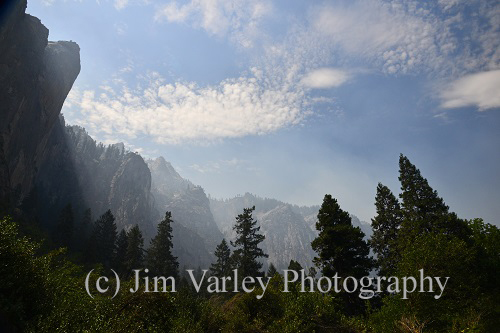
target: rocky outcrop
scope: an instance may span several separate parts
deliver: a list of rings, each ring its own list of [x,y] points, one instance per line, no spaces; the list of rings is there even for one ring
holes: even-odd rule
[[[279,269],[286,269],[291,259],[298,261],[304,267],[312,267],[312,261],[316,254],[311,247],[312,240],[317,237],[316,222],[320,206],[300,206],[288,204],[275,199],[261,198],[246,192],[246,195],[224,200],[211,199],[210,205],[214,218],[221,231],[227,239],[234,240],[236,235],[233,229],[235,217],[243,212],[243,208],[256,206],[253,216],[257,220],[261,233],[267,237],[262,243],[261,247],[269,256],[265,263],[272,263]],[[361,221],[355,216],[351,215],[353,226],[360,227],[365,234],[365,240],[371,236],[371,227],[368,223]]]
[[[223,236],[214,220],[210,207],[210,202],[203,189],[182,178],[175,170],[162,156],[158,158],[147,162],[152,176],[152,193],[155,199],[155,205],[159,213],[163,215],[167,211],[171,211],[174,222],[173,226],[174,234],[174,254],[179,257],[179,261],[192,268],[201,267],[207,268],[214,259],[213,253],[216,247],[221,241]]]
[[[126,151],[122,143],[106,146],[96,143],[81,126],[66,126],[66,139],[72,151],[71,157],[78,179],[78,183],[82,190],[85,200],[96,216],[102,214],[109,208],[114,215],[119,229],[125,228],[127,229],[137,224],[143,233],[146,241],[155,236],[156,230],[153,222],[158,222],[160,216],[154,208],[151,192],[151,175],[147,165],[142,157],[136,153]]]
[[[210,203],[211,209],[216,222],[226,238],[233,241],[236,237],[233,227],[235,223],[235,217],[243,212],[244,208],[255,206],[256,208],[253,214],[253,218],[257,220],[257,223],[260,228],[260,232],[266,236],[265,240],[262,243],[261,248],[270,256],[265,262],[264,268],[271,263],[278,269],[286,269],[291,259],[298,261],[304,267],[310,267],[315,254],[310,245],[315,236],[314,232],[310,229],[303,216],[298,211],[298,207],[274,199],[262,198],[246,193],[245,195],[225,200],[218,200],[212,199]]]
[[[291,205],[285,204],[277,207],[262,215],[258,220],[261,227],[261,231],[266,237],[262,247],[264,251],[269,254],[268,263],[273,263],[278,269],[287,268],[291,260],[297,261],[305,267],[311,267],[314,253],[311,247],[311,243],[316,236],[307,226],[302,216],[293,211]]]
[[[56,127],[60,126],[58,119],[62,105],[80,70],[79,46],[73,42],[48,42],[48,29],[42,25],[39,19],[25,13],[26,1],[7,1],[3,6],[2,26],[0,28],[0,201],[15,206],[31,193],[37,180],[39,170],[49,157],[51,137]]]

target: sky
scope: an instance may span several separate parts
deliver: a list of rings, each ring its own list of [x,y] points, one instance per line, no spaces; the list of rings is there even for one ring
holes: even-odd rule
[[[28,0],[27,12],[39,18],[49,29],[49,40],[75,40],[81,48],[81,71],[62,109],[67,123],[83,126],[94,139],[107,143],[124,142],[128,148],[148,158],[165,157],[182,176],[203,187],[214,198],[229,198],[247,192],[300,205],[320,205],[326,193],[338,199],[341,208],[368,222],[375,214],[374,199],[378,182],[385,184],[397,195],[400,191],[398,176],[398,159],[401,152],[416,165],[453,211],[463,218],[483,217],[489,223],[500,224],[500,2],[488,0],[439,0],[433,1],[391,0],[316,1],[212,0],[165,1],[155,0]]]

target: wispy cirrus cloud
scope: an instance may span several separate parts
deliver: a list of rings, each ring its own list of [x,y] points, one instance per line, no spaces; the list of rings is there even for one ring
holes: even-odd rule
[[[160,21],[165,20],[169,22],[186,23],[191,25],[196,28],[202,28],[210,34],[222,37],[227,35],[238,42],[242,47],[251,47],[254,39],[258,35],[259,25],[260,21],[272,12],[272,8],[271,3],[267,1],[255,0],[246,1],[240,0],[192,0],[186,4],[180,5],[176,2],[170,2],[160,7],[155,14],[155,20]]]

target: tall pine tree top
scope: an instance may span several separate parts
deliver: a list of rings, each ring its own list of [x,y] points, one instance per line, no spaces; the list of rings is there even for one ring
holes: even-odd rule
[[[127,233],[127,239],[128,241],[126,255],[126,265],[129,275],[132,270],[142,268],[144,256],[144,249],[143,251],[144,240],[141,232],[137,224]]]
[[[430,187],[427,180],[421,175],[420,170],[415,167],[409,160],[407,157],[401,154],[399,160],[400,173],[399,180],[401,183],[401,188],[402,192],[400,195],[406,218],[414,218],[418,216],[433,215],[439,215],[448,213],[448,206],[446,206],[442,198],[438,196],[438,193]]]
[[[263,274],[259,271],[262,267],[262,263],[258,262],[257,259],[262,257],[266,258],[269,256],[263,252],[259,245],[265,238],[265,236],[259,233],[260,227],[256,227],[257,221],[252,218],[252,213],[255,209],[255,205],[251,208],[244,208],[244,212],[236,217],[236,223],[233,229],[237,232],[237,237],[236,241],[231,243],[236,249],[233,254],[240,276],[259,276]]]
[[[318,256],[314,258],[314,262],[322,271],[323,275],[328,276],[332,276],[337,273],[344,277],[348,276],[361,277],[368,274],[373,265],[372,261],[369,257],[369,248],[366,242],[363,240],[364,234],[359,227],[354,227],[351,222],[351,219],[348,213],[342,210],[336,200],[330,194],[325,195],[323,203],[318,214],[318,220],[316,227],[319,233],[311,244],[313,249],[317,252]]]
[[[128,274],[131,272],[127,272],[126,260],[128,244],[128,239],[126,231],[122,229],[117,238],[116,244],[116,248],[113,266],[119,274]]]
[[[228,276],[230,273],[232,268],[231,259],[231,251],[225,239],[223,239],[220,244],[216,247],[215,254],[217,261],[211,265],[210,269],[211,273],[215,276],[220,277]]]
[[[117,236],[117,228],[114,217],[110,210],[107,210],[94,224],[94,228],[92,237],[92,241],[94,244],[93,251],[95,260],[103,264],[108,268],[114,256],[115,247],[115,243]]]
[[[399,159],[400,173],[399,179],[401,183],[401,188],[402,192],[400,196],[402,200],[403,228],[404,235],[411,238],[419,234],[429,232],[434,232],[448,234],[453,234],[464,239],[468,237],[467,227],[465,221],[459,219],[455,213],[449,213],[449,208],[435,190],[430,187],[427,180],[422,176],[419,170],[411,163],[407,157],[401,154]]]
[[[158,224],[158,231],[156,236],[151,240],[151,244],[148,251],[146,259],[148,268],[152,273],[159,275],[178,277],[178,266],[177,257],[173,256],[172,252],[173,244],[172,238],[173,238],[171,222],[173,224],[171,212],[167,211],[165,214],[165,218]]]
[[[402,221],[402,213],[400,205],[397,199],[387,186],[379,183],[377,187],[377,192],[375,200],[376,211],[377,215],[372,220],[372,224],[373,234],[369,242],[374,251],[377,255],[377,262],[380,268],[380,275],[391,273],[394,269],[398,258],[396,242]]]

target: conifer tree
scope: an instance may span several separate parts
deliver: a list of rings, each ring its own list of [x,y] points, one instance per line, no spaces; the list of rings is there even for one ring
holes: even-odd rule
[[[300,263],[294,260],[290,260],[289,267],[288,265],[288,270],[293,270],[297,272],[301,271],[303,268],[300,264]]]
[[[270,263],[270,264],[267,271],[267,277],[271,277],[271,278],[275,276],[278,272],[276,268],[273,263]]]
[[[372,220],[372,224],[373,234],[369,243],[377,257],[377,264],[380,270],[381,275],[393,274],[399,257],[397,246],[397,242],[398,232],[401,226],[402,220],[402,213],[400,205],[398,201],[389,188],[380,183],[377,185],[377,192],[375,202],[377,215]]]
[[[172,240],[173,236],[171,223],[173,223],[171,215],[171,212],[167,211],[163,220],[159,223],[157,235],[152,240],[146,256],[147,268],[154,274],[164,276],[169,276],[178,277],[178,266],[177,257],[173,256],[172,252],[173,244]]]
[[[314,266],[311,266],[308,271],[308,276],[314,278],[316,277],[317,273],[317,271]]]
[[[314,263],[321,269],[323,275],[331,277],[336,274],[343,279],[349,276],[359,279],[367,275],[373,266],[373,261],[369,256],[369,245],[363,240],[364,234],[360,228],[352,225],[351,218],[348,213],[342,210],[336,200],[331,195],[327,194],[319,211],[316,225],[319,235],[315,238],[311,244],[313,249],[317,252],[318,256],[313,259]],[[343,300],[344,310],[347,314],[358,314],[362,312],[364,304],[360,298],[350,293],[342,293],[338,296]]]
[[[211,265],[210,270],[212,274],[217,277],[221,277],[228,276],[231,272],[232,267],[231,262],[231,251],[225,239],[223,239],[220,244],[216,247],[215,254],[217,261]]]
[[[313,249],[317,252],[318,256],[313,259],[314,263],[321,269],[323,276],[332,276],[337,273],[341,276],[348,276],[361,277],[365,275],[369,272],[373,265],[372,261],[369,257],[369,248],[366,242],[363,240],[364,234],[359,227],[354,227],[351,222],[351,218],[348,213],[342,210],[335,199],[331,195],[327,194],[319,211],[316,225],[319,235],[315,238],[311,244]]]
[[[131,272],[127,272],[127,268],[126,261],[128,245],[128,239],[126,231],[122,229],[118,236],[116,243],[116,249],[113,266],[119,274],[128,274]]]
[[[258,262],[258,258],[266,258],[269,256],[263,252],[259,245],[265,238],[265,236],[259,233],[260,227],[256,227],[257,221],[252,218],[252,213],[255,209],[255,205],[251,208],[244,208],[244,212],[236,217],[236,225],[232,228],[236,231],[237,237],[236,242],[231,242],[232,246],[236,248],[233,255],[234,261],[239,272],[240,276],[251,276],[255,277],[263,274],[259,271],[262,267],[262,263]]]
[[[399,179],[401,183],[402,214],[403,216],[402,231],[407,243],[416,236],[427,232],[441,233],[458,236],[460,238],[465,239],[469,237],[469,234],[466,222],[458,218],[455,213],[450,213],[442,198],[438,196],[438,193],[430,187],[427,180],[421,175],[420,170],[413,165],[406,156],[401,154],[399,160],[400,174]]]
[[[91,239],[91,245],[93,249],[94,259],[98,262],[102,263],[105,267],[109,267],[113,259],[115,248],[115,243],[117,236],[117,229],[114,216],[109,209],[104,214],[100,216],[98,220],[94,223],[94,227]]]
[[[74,223],[74,217],[73,210],[71,204],[67,204],[62,210],[59,216],[56,228],[55,236],[56,242],[59,246],[65,246],[67,247],[72,246]]]
[[[127,233],[127,239],[126,264],[127,272],[129,273],[135,269],[139,269],[143,266],[144,252],[144,240],[141,232],[137,224]]]

